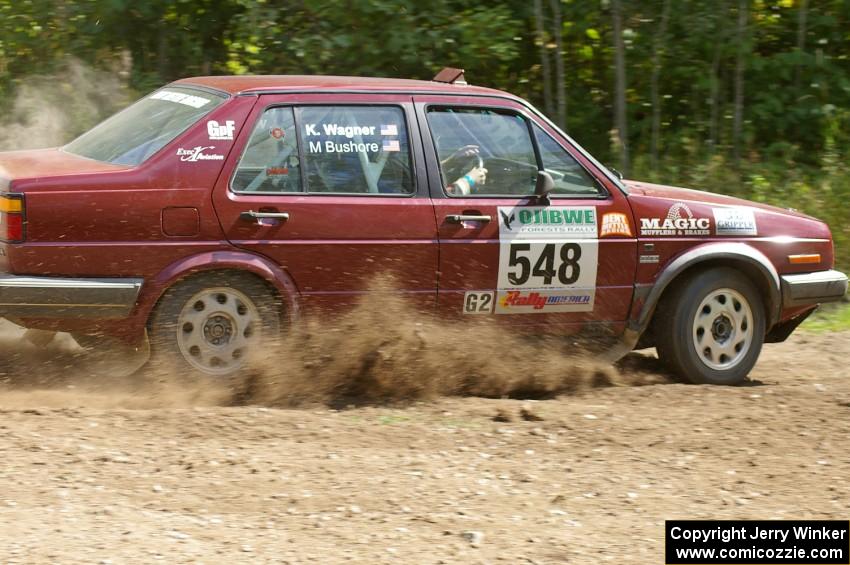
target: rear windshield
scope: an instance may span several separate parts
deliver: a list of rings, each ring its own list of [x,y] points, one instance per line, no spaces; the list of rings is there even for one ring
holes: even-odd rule
[[[164,146],[223,102],[226,97],[203,91],[181,87],[167,87],[151,94],[106,120],[64,147],[66,152],[100,161],[123,165],[136,166],[142,163]]]

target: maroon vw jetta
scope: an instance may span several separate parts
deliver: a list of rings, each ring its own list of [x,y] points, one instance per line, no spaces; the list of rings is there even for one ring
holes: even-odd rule
[[[504,92],[466,85],[461,72],[448,69],[430,81],[317,76],[202,77],[180,80],[152,93],[62,148],[0,153],[0,315],[27,328],[71,332],[83,345],[111,337],[135,344],[150,336],[152,354],[197,373],[222,376],[237,372],[260,340],[310,312],[333,312],[351,305],[380,273],[392,274],[396,292],[421,309],[447,317],[488,316],[517,331],[565,334],[603,329],[620,337],[607,356],[615,359],[636,347],[655,346],[661,358],[682,377],[696,383],[738,383],[750,372],[764,342],[782,341],[821,303],[842,298],[848,278],[835,270],[831,234],[826,224],[800,213],[710,193],[620,180],[525,101]]]

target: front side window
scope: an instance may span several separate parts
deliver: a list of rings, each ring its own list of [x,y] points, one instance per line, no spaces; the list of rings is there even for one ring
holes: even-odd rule
[[[96,160],[121,165],[138,166],[223,102],[225,96],[185,87],[167,87],[151,94],[111,117],[68,144],[63,149],[69,153]]]
[[[428,110],[428,121],[439,158],[443,181],[447,194],[454,196],[470,195],[493,196],[527,196],[533,194],[538,170],[537,160],[527,123],[523,117],[513,112],[488,109],[452,108],[435,107]]]
[[[287,192],[304,192],[326,194],[413,194],[414,190],[409,140],[403,110],[393,106],[306,106],[297,108],[281,107],[267,109],[256,125],[230,185],[234,191],[270,193]]]
[[[557,142],[538,126],[534,123],[533,128],[538,145],[544,170],[552,176],[555,186],[551,194],[580,195],[596,196],[599,192],[598,185],[586,170]]]

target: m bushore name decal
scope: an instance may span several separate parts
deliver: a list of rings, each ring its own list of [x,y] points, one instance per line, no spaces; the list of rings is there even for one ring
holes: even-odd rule
[[[397,152],[401,150],[400,141],[396,139],[382,139],[378,141],[364,141],[362,137],[394,137],[399,135],[397,124],[384,124],[377,126],[342,125],[334,123],[321,124],[309,123],[304,125],[304,134],[309,153],[376,153],[382,150],[386,152]],[[318,137],[326,137],[343,138],[338,141],[331,139],[314,140]]]
[[[714,521],[679,520],[665,522],[665,563],[669,565],[734,564],[759,564],[788,563],[817,565],[850,564],[850,523],[846,521],[734,521],[730,520]]]

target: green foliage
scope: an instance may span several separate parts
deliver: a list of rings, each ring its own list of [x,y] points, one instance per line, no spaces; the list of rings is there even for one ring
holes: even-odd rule
[[[267,0],[0,0],[0,111],[10,108],[13,92],[28,76],[51,73],[66,63],[69,56],[125,79],[136,92],[145,92],[179,77],[206,74],[332,74],[429,78],[443,66],[463,67],[472,83],[510,90],[543,108],[555,108],[555,60],[564,65],[564,127],[597,157],[618,166],[612,140],[614,105],[614,66],[611,2],[594,0],[463,0],[315,0],[311,2]],[[800,0],[751,0],[743,29],[738,26],[739,0],[623,0],[627,118],[634,177],[667,183],[688,185],[797,208],[829,221],[836,237],[839,265],[850,266],[850,183],[842,169],[850,152],[850,4],[845,0],[808,1],[804,12]],[[735,100],[740,87],[742,127],[735,129]],[[740,81],[736,81],[738,58],[744,66]],[[652,76],[657,76],[657,96],[653,96]],[[735,146],[741,147],[740,159],[733,158]]]
[[[844,303],[824,305],[820,308],[809,318],[801,324],[800,328],[808,331],[819,332],[824,332],[843,331],[850,330],[850,303],[844,302]]]

